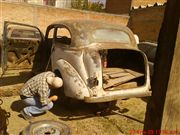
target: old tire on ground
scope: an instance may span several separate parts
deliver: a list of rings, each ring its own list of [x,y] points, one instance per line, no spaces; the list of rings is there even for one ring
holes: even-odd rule
[[[25,128],[22,132],[21,135],[71,135],[71,133],[70,129],[67,125],[57,121],[49,120],[40,120],[42,121],[37,121],[32,123]]]

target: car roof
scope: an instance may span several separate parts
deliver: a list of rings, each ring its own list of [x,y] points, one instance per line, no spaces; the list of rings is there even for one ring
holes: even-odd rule
[[[59,21],[52,23],[53,24],[49,25],[50,29],[52,27],[58,27],[65,26],[70,32],[73,39],[74,44],[79,46],[84,45],[86,45],[90,43],[89,39],[91,38],[91,34],[88,34],[95,30],[100,29],[114,29],[126,32],[130,37],[130,40],[131,38],[133,45],[135,42],[134,36],[130,29],[126,26],[111,24],[105,22],[92,20],[61,20],[63,21]]]
[[[83,32],[81,31],[86,31],[86,32],[100,28],[112,28],[122,30],[124,29],[125,30],[129,29],[125,26],[110,24],[105,22],[92,20],[61,20],[63,21],[58,21],[51,24],[54,25],[64,25],[68,27],[69,29],[73,30],[73,28],[76,32],[80,31]]]

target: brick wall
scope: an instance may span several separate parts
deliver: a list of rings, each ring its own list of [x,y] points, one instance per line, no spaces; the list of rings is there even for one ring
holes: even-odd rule
[[[142,9],[140,9],[132,10],[130,14],[130,18],[128,26],[130,27],[132,31],[138,35],[140,39],[140,41],[148,41],[157,42],[159,34],[159,33],[163,19],[164,15],[164,12],[165,6],[159,6],[157,7],[153,7]]]
[[[125,16],[109,14],[92,12],[76,10],[68,9],[62,9],[53,7],[32,5],[23,3],[21,4],[4,2],[0,2],[0,34],[2,34],[3,25],[3,21],[13,21],[17,22],[26,23],[38,26],[44,32],[47,26],[51,23],[55,21],[67,19],[91,19],[100,20],[112,23],[117,24],[127,25],[128,21],[128,17]],[[156,42],[158,37],[159,32],[163,18],[164,12],[164,6],[159,6],[161,7],[153,7],[144,9],[140,9],[132,10],[130,14],[130,20],[128,25],[133,31],[135,33],[139,36],[141,41],[152,41]]]
[[[127,25],[129,18],[128,16],[116,15],[101,13],[92,12],[76,10],[72,9],[64,9],[47,6],[34,5],[23,3],[16,3],[4,2],[0,2],[0,34],[2,34],[3,26],[3,22],[6,21],[13,21],[23,23],[25,23],[37,26],[44,32],[45,32],[46,28],[50,23],[61,20],[70,19],[79,19],[96,20],[103,21],[115,24]]]
[[[168,1],[166,0],[133,0],[132,6],[135,6],[146,5],[150,4],[155,5],[153,4],[157,2],[160,3],[164,3]]]
[[[105,9],[107,13],[122,14],[128,14],[131,8],[131,6],[132,0],[106,0],[106,9]]]
[[[154,5],[156,3],[162,3],[162,4],[168,1],[166,0],[106,0],[106,11],[107,13],[122,14],[129,14],[129,13],[131,9],[131,7],[139,7],[141,5],[147,6],[149,4]]]
[[[163,6],[159,6],[139,9],[133,10],[130,11],[130,10],[130,8],[135,6],[139,7],[141,5],[147,6],[149,4],[153,5],[157,2],[164,4],[167,0],[107,0],[106,7],[106,12],[118,14],[127,14],[130,12],[130,17],[129,23],[128,25],[132,30],[135,33],[139,36],[141,42],[142,41],[148,41],[157,42],[158,37],[162,21],[163,21],[164,11],[165,7]]]

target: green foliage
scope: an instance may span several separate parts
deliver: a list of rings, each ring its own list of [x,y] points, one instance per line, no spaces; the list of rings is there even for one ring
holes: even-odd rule
[[[88,0],[72,0],[72,8],[84,10],[88,9]]]
[[[89,10],[100,12],[103,12],[104,11],[103,6],[104,8],[104,4],[100,2],[96,2],[92,3],[89,3]]]
[[[87,10],[100,12],[104,12],[104,8],[103,10],[104,4],[100,2],[95,2],[91,3],[90,1],[88,4],[88,0],[72,0],[72,8],[84,10]]]

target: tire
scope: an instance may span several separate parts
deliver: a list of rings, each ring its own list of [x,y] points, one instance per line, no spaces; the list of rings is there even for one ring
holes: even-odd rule
[[[37,121],[32,123],[25,128],[21,133],[21,135],[71,135],[71,133],[70,128],[66,125],[60,122],[51,120],[40,120],[42,121]]]

